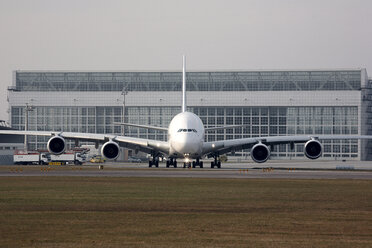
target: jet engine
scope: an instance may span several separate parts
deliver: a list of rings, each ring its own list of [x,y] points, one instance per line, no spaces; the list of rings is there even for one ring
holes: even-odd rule
[[[64,138],[60,136],[52,136],[47,143],[47,148],[49,152],[55,155],[59,155],[63,153],[65,151],[66,145]]]
[[[251,148],[251,150],[250,154],[253,160],[258,163],[263,163],[267,161],[270,155],[270,150],[265,144],[259,143],[255,145]]]
[[[115,142],[111,141],[107,141],[102,147],[101,150],[101,154],[107,159],[112,160],[116,159],[119,155],[119,145]]]
[[[309,158],[310,159],[315,159],[319,158],[322,154],[322,146],[320,142],[316,140],[310,140],[306,142],[304,146],[304,152],[305,156]]]

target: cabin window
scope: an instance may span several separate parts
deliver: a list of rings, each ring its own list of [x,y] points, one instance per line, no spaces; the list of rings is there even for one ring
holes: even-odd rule
[[[192,132],[197,133],[196,129],[180,129],[176,132]]]

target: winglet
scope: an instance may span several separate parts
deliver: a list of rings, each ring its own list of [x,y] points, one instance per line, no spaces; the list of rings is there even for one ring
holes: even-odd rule
[[[183,57],[183,66],[182,83],[182,112],[186,112],[187,111],[186,98],[186,58],[184,54]]]

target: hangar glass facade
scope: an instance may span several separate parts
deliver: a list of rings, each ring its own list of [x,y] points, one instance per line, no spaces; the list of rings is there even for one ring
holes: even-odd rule
[[[187,72],[187,91],[291,91],[295,90],[299,91],[310,90],[360,90],[361,86],[361,75],[360,70],[339,71],[230,71],[202,72]],[[120,91],[127,86],[129,91],[181,91],[182,74],[179,72],[26,72],[16,71],[14,90],[25,91]]]
[[[247,127],[213,131],[206,134],[206,141],[214,141],[226,139],[233,139],[262,136],[294,135],[313,134],[358,134],[358,112],[356,107],[216,107],[191,107],[189,110],[200,116],[206,127],[210,127],[226,125],[247,125]],[[120,122],[122,117],[122,109],[118,107],[38,107],[29,114],[29,130],[35,130],[42,131],[46,130],[76,132],[107,133],[121,134],[121,127],[113,124],[115,122]],[[127,116],[126,122],[159,126],[167,126],[175,114],[179,113],[180,107],[126,107]],[[324,157],[357,157],[358,145],[356,140],[352,141],[346,140],[342,141],[324,141]],[[129,136],[153,139],[166,140],[166,132],[130,127],[125,128],[125,134]],[[297,145],[293,151],[286,145],[279,145],[274,151],[272,156],[292,156],[303,157],[303,145]],[[12,107],[12,123],[13,127],[20,130],[24,129],[24,107]],[[43,149],[48,139],[47,137],[31,137],[29,139],[31,149]],[[249,151],[238,151],[235,156],[247,156]]]
[[[360,124],[359,107],[355,105],[345,106],[251,106],[200,106],[189,104],[189,110],[200,116],[206,127],[210,127],[226,125],[246,125],[245,127],[214,131],[206,133],[206,141],[262,136],[319,134],[360,134]],[[339,70],[335,71],[265,71],[257,72],[253,71],[231,72],[187,72],[188,91],[287,91],[291,92],[300,91],[361,91],[361,84],[362,78],[360,70]],[[8,89],[13,92],[47,92],[56,91],[66,95],[70,91],[121,91],[125,87],[132,92],[155,91],[166,96],[168,91],[181,91],[182,74],[178,72],[29,72],[15,72],[15,83]],[[123,113],[123,107],[108,103],[104,106],[65,106],[35,106],[35,110],[29,113],[29,130],[45,130],[118,134],[122,133],[122,128],[112,123],[122,121]],[[180,106],[141,106],[140,101],[137,106],[130,106],[125,108],[125,122],[166,127],[174,116],[180,111]],[[330,140],[323,142],[324,150],[323,157],[333,158],[337,157],[352,158],[358,158],[358,140]],[[167,134],[161,131],[149,130],[131,127],[125,127],[125,135],[144,138],[166,140]],[[275,147],[271,157],[303,157],[303,144],[297,144],[292,151],[289,145],[279,145]],[[11,105],[11,124],[13,128],[23,130],[25,125],[25,106]],[[46,137],[31,137],[29,139],[31,149],[44,149],[47,141]],[[235,152],[235,156],[244,157],[249,156],[249,150]]]

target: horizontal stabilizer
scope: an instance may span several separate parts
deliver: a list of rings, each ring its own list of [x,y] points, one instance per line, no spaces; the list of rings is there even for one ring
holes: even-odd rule
[[[112,124],[116,125],[127,126],[140,128],[156,130],[161,131],[168,131],[168,128],[152,126],[144,125],[135,124],[127,123],[123,123],[115,122]]]

